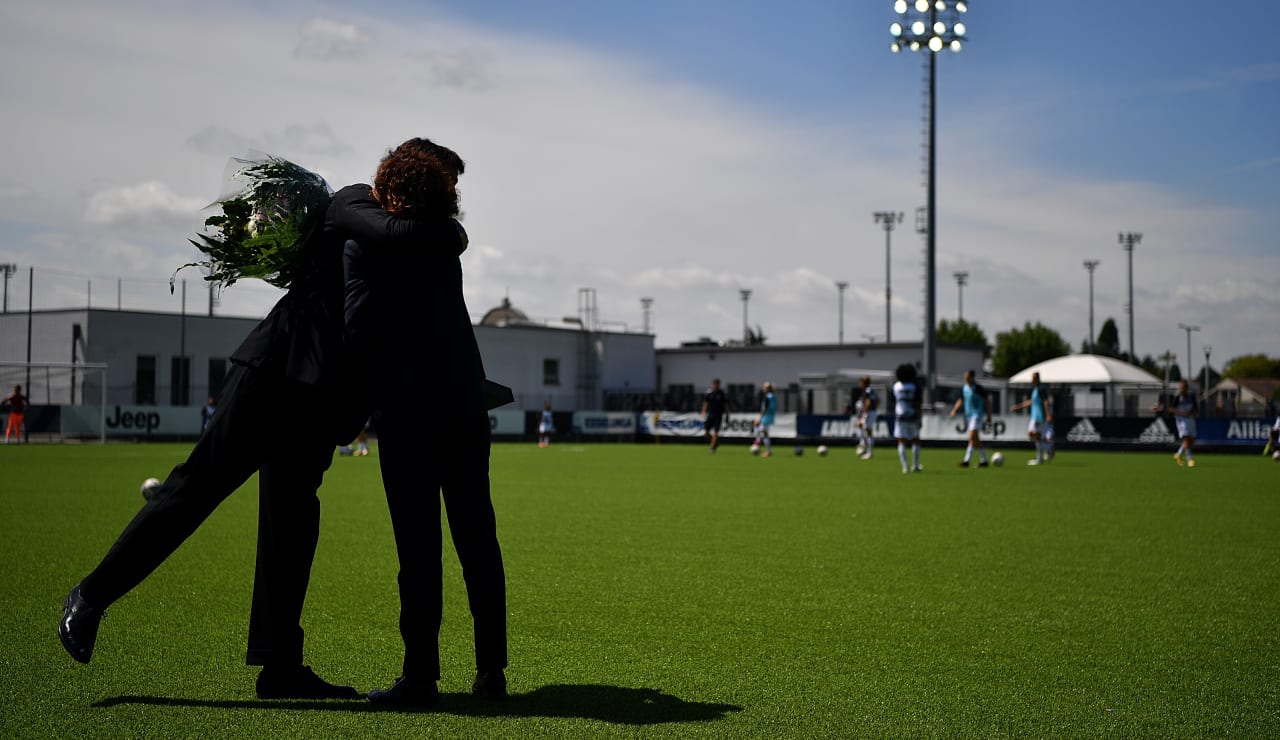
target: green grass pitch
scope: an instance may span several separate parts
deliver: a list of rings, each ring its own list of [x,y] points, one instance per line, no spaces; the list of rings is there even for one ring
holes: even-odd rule
[[[1004,468],[958,470],[956,449],[925,449],[923,474],[902,475],[892,446],[861,462],[848,447],[796,458],[785,444],[768,460],[733,445],[712,456],[701,445],[495,444],[491,472],[508,577],[512,699],[503,703],[479,703],[466,695],[473,674],[469,617],[456,558],[446,543],[442,706],[433,713],[374,712],[361,702],[270,702],[253,696],[254,670],[243,665],[257,510],[255,481],[237,493],[152,577],[108,611],[91,665],[77,665],[62,649],[54,632],[65,592],[95,564],[142,502],[138,487],[144,477],[163,477],[189,447],[180,444],[0,447],[0,662],[0,736],[7,737],[410,737],[1265,737],[1280,729],[1280,465],[1259,456],[1201,454],[1196,469],[1176,468],[1169,453],[1062,453],[1047,467],[1027,468],[1028,451],[1007,450]],[[401,665],[395,557],[375,448],[371,458],[336,458],[324,485],[322,535],[304,619],[308,661],[325,677],[366,689],[389,685]]]

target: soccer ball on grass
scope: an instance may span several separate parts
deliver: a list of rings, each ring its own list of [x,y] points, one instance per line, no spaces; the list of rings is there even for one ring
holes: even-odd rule
[[[753,443],[750,447],[750,453],[753,455],[757,455],[760,450],[760,445]]]
[[[991,456],[991,461],[992,465],[996,467],[1002,467],[1004,460],[1002,453],[996,452]]]
[[[819,445],[816,450],[816,451],[819,456],[826,456],[828,452],[828,448],[824,445]]]
[[[145,479],[141,486],[141,493],[144,499],[150,500],[159,490],[163,482],[158,479],[153,477]]]

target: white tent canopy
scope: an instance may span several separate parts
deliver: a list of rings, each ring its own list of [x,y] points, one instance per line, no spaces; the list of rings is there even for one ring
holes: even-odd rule
[[[1162,387],[1162,381],[1139,367],[1110,357],[1087,354],[1063,356],[1042,362],[1022,370],[1009,379],[1009,384],[1030,384],[1032,374],[1038,372],[1042,383],[1055,384],[1121,385],[1131,387]]]

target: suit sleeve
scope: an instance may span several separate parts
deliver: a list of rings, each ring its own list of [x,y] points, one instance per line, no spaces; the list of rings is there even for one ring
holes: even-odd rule
[[[355,365],[361,368],[368,368],[371,363],[371,354],[377,342],[376,308],[371,295],[372,265],[360,243],[353,240],[346,240],[343,249],[344,294],[343,329],[344,351]]]
[[[446,219],[440,222],[427,222],[392,216],[385,211],[373,196],[368,185],[352,185],[343,188],[334,195],[326,216],[326,227],[343,233],[351,238],[359,241],[368,249],[388,241],[409,240],[420,243],[431,243],[454,249],[456,254],[460,254],[469,246],[465,229],[454,219]]]

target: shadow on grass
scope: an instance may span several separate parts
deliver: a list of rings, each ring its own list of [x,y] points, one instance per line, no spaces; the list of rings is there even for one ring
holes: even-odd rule
[[[597,685],[558,684],[541,687],[531,692],[512,695],[504,701],[481,700],[462,693],[442,694],[439,706],[430,708],[383,709],[362,701],[316,700],[215,700],[126,695],[106,698],[92,705],[101,708],[132,704],[162,706],[233,709],[309,710],[335,712],[371,713],[379,712],[439,713],[469,716],[567,718],[593,719],[617,724],[634,725],[712,721],[722,719],[726,713],[740,711],[741,707],[729,704],[686,701],[658,690]]]

